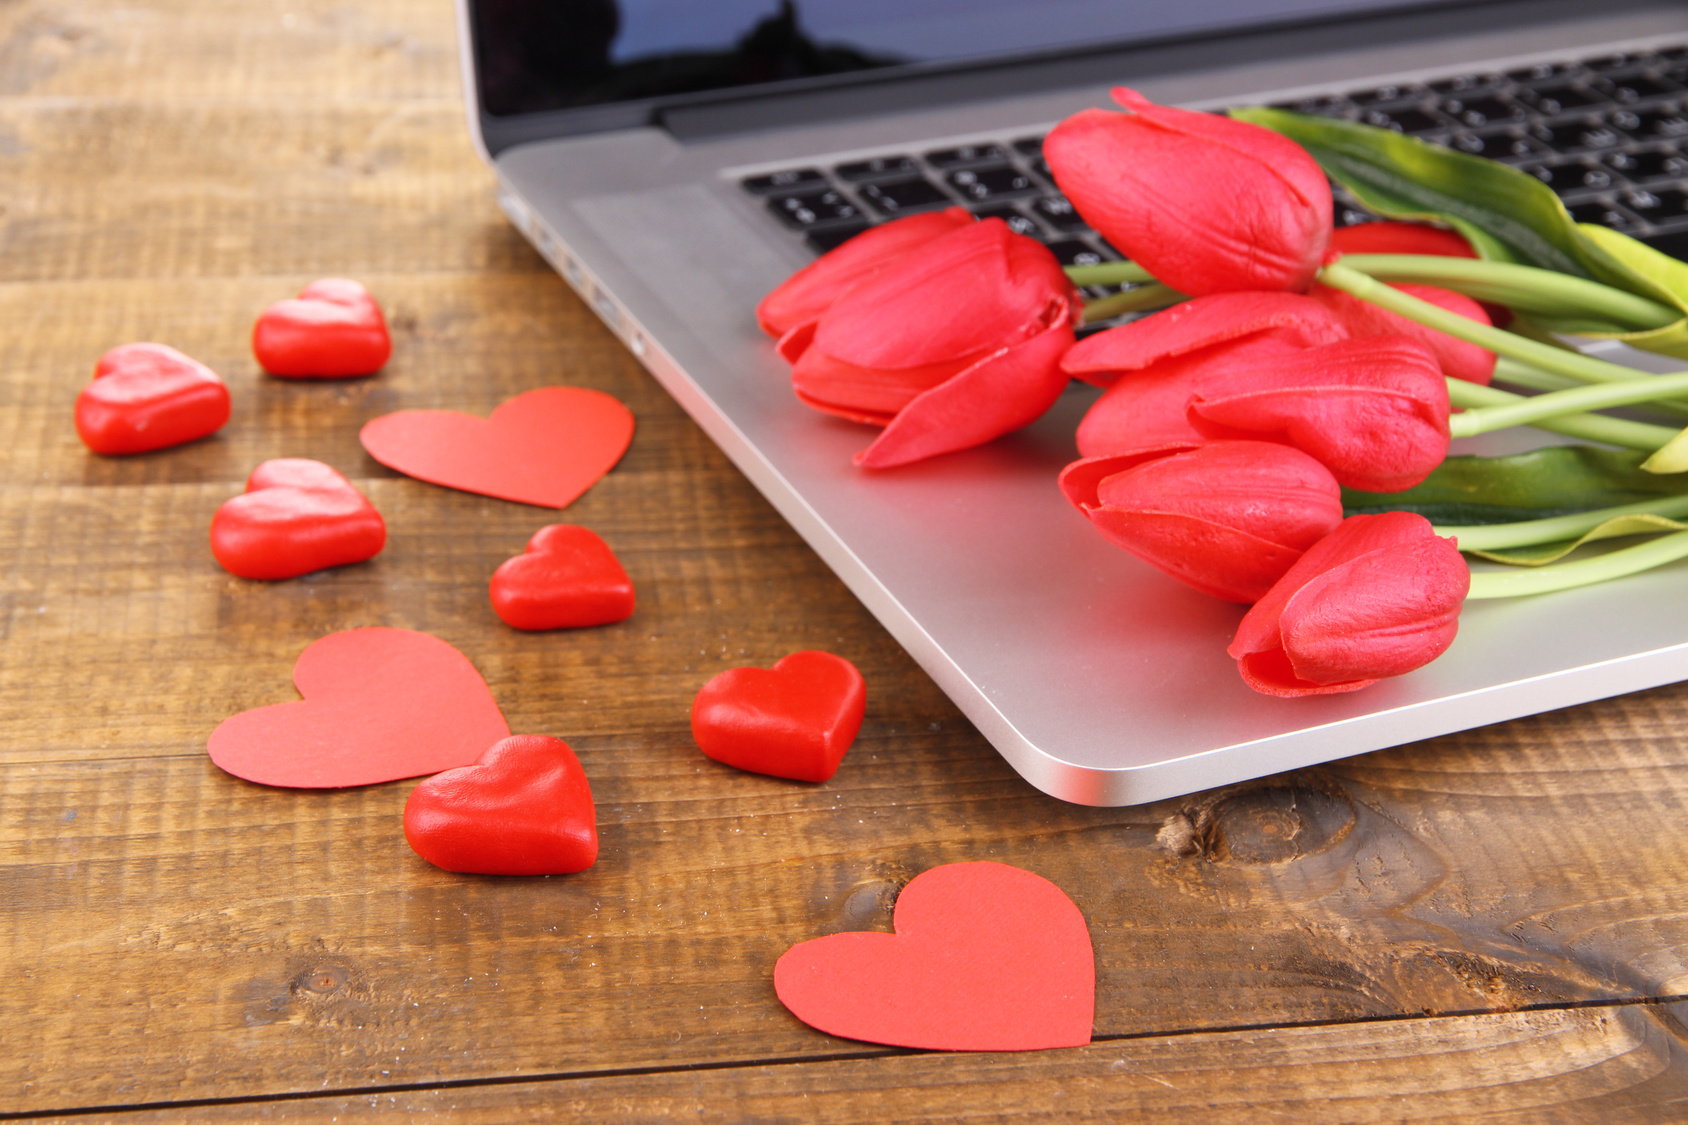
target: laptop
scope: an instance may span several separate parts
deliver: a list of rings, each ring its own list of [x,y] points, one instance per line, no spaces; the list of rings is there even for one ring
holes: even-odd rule
[[[1126,83],[1159,102],[1201,109],[1268,103],[1361,120],[1513,163],[1550,183],[1579,219],[1609,224],[1688,257],[1688,5],[1631,0],[1509,0],[1459,4],[1373,0],[711,0],[457,0],[471,131],[496,175],[504,212],[1031,785],[1064,800],[1099,805],[1143,803],[1688,677],[1688,571],[1680,564],[1589,589],[1466,606],[1455,645],[1431,666],[1352,694],[1283,700],[1252,693],[1225,652],[1243,609],[1189,590],[1105,542],[1056,490],[1057,472],[1076,456],[1072,433],[1096,392],[1074,385],[1040,423],[986,446],[883,472],[858,471],[850,462],[874,431],[808,410],[791,393],[788,369],[752,319],[756,302],[793,271],[867,226],[926,208],[961,205],[1043,240],[1069,264],[1117,256],[1062,199],[1041,159],[1041,138],[1055,123]],[[1503,453],[1550,441],[1533,430],[1457,442],[1455,452]],[[1371,218],[1343,201],[1339,223]],[[1616,355],[1662,371],[1660,356]]]

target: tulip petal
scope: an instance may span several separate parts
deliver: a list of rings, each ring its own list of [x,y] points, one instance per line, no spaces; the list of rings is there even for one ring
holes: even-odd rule
[[[1285,651],[1276,648],[1265,652],[1248,654],[1238,661],[1239,672],[1247,685],[1259,693],[1282,698],[1293,698],[1313,695],[1342,693],[1356,691],[1376,683],[1376,679],[1359,679],[1327,684],[1318,684],[1298,679]]]
[[[1221,343],[1274,330],[1274,337],[1288,345],[1312,347],[1341,340],[1349,334],[1333,311],[1320,301],[1290,293],[1263,291],[1245,291],[1216,294],[1187,301],[1138,320],[1096,334],[1076,344],[1061,363],[1067,374],[1104,387],[1113,385],[1124,372],[1144,369],[1164,359],[1186,354]]]
[[[1405,335],[1418,341],[1430,351],[1444,375],[1481,385],[1489,385],[1496,361],[1495,353],[1423,325],[1342,291],[1316,284],[1309,292],[1310,297],[1330,310],[1344,325],[1349,335],[1356,338],[1381,335]],[[1489,325],[1491,321],[1483,306],[1472,298],[1439,287],[1409,283],[1395,283],[1395,288],[1483,325]]]
[[[888,468],[943,453],[976,446],[1029,424],[1048,410],[1069,383],[1058,362],[1074,339],[1070,321],[1063,315],[1039,335],[1017,345],[1004,348],[912,400],[869,447],[855,457],[856,465],[866,468]]]
[[[1174,578],[1208,595],[1249,605],[1261,598],[1301,555],[1300,550],[1260,538],[1243,530],[1181,513],[1146,510],[1124,511],[1101,507],[1084,513],[1109,541]]]
[[[817,318],[851,287],[884,269],[902,255],[974,221],[973,217],[960,207],[952,207],[945,210],[906,216],[861,233],[790,276],[763,299],[756,311],[758,323],[770,336],[782,337],[798,325]]]
[[[1160,444],[1114,454],[1085,458],[1067,465],[1058,478],[1058,486],[1068,501],[1080,510],[1100,506],[1097,494],[1100,485],[1106,479],[1152,459],[1197,448],[1201,442]]]
[[[1479,257],[1467,240],[1455,231],[1419,223],[1387,220],[1361,223],[1335,229],[1331,235],[1327,260],[1346,254],[1415,254],[1471,258]]]
[[[776,347],[778,354],[790,364],[796,364],[813,342],[817,320],[807,320],[796,325],[777,340]]]
[[[848,411],[858,414],[894,414],[904,408],[920,394],[943,383],[977,361],[973,357],[944,361],[924,366],[887,369],[865,367],[840,360],[817,347],[811,347],[801,355],[792,370],[793,387],[801,398],[812,405],[831,404],[820,408],[836,413]]]

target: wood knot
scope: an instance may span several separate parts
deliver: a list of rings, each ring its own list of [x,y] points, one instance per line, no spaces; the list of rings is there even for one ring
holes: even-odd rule
[[[1156,845],[1181,857],[1200,855],[1212,862],[1257,865],[1291,861],[1325,851],[1346,837],[1356,822],[1352,801],[1339,787],[1323,779],[1309,776],[1292,781],[1215,791],[1199,806],[1181,809],[1161,825]]]
[[[348,991],[350,982],[347,970],[338,965],[326,964],[312,967],[294,977],[291,983],[291,991],[297,993],[301,991],[319,996],[327,996]]]

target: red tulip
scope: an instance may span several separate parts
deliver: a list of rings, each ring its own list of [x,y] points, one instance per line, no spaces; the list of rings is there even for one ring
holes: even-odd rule
[[[925,244],[975,221],[963,208],[953,207],[939,212],[927,212],[896,219],[855,236],[791,276],[762,300],[756,311],[759,326],[772,337],[781,338],[796,327],[816,319],[848,289],[883,270],[895,260]]]
[[[1495,353],[1423,325],[1342,291],[1316,284],[1308,295],[1334,312],[1354,338],[1387,334],[1410,336],[1426,347],[1434,356],[1444,375],[1485,386],[1491,381],[1496,360]],[[1483,305],[1468,296],[1434,286],[1396,282],[1393,287],[1485,326],[1492,322]]]
[[[1282,442],[1297,447],[1323,463],[1343,486],[1369,491],[1396,492],[1420,483],[1447,455],[1449,401],[1446,383],[1433,357],[1423,346],[1406,336],[1375,336],[1340,342],[1254,362],[1247,386],[1230,387],[1192,399],[1188,414],[1191,424],[1207,438],[1249,438]]]
[[[1342,522],[1340,490],[1330,472],[1311,457],[1288,446],[1252,441],[1220,441],[1193,448],[1172,446],[1074,462],[1060,476],[1062,490],[1108,540],[1171,576],[1207,594],[1245,604],[1261,599],[1306,550]]]
[[[1220,395],[1230,387],[1247,385],[1254,362],[1343,339],[1347,331],[1327,308],[1306,297],[1280,292],[1238,292],[1198,298],[1088,338],[1071,349],[1062,360],[1063,370],[1077,378],[1111,388],[1089,409],[1077,432],[1078,449],[1088,458],[1171,442],[1199,443],[1203,436],[1187,421],[1186,408],[1192,397]]]
[[[1258,692],[1285,697],[1352,691],[1386,677],[1413,671],[1444,653],[1454,639],[1471,576],[1452,539],[1439,538],[1424,517],[1402,511],[1350,517],[1333,533],[1309,549],[1244,617],[1229,651],[1246,682]]]
[[[1312,157],[1296,143],[1268,129],[1224,116],[1157,106],[1130,89],[1119,88],[1112,92],[1127,114],[1089,108],[1064,120],[1046,137],[1043,151],[1057,182],[1080,214],[1118,249],[1170,287],[1195,296],[1234,290],[1306,290],[1321,263],[1332,229],[1332,199],[1327,178]]]
[[[966,225],[917,246],[843,292],[817,319],[789,330],[780,345],[793,363],[793,385],[799,399],[818,410],[886,429],[855,461],[864,468],[888,467],[980,444],[1030,423],[1051,406],[1068,381],[1058,364],[1072,342],[1079,301],[1054,255],[1038,241],[1014,233],[998,218]]]

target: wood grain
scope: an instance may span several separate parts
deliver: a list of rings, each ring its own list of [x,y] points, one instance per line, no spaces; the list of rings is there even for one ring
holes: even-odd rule
[[[13,0],[0,4],[0,980],[0,1114],[151,1105],[153,1116],[227,1118],[380,1113],[477,1121],[548,1117],[858,1120],[1019,1116],[1119,1120],[1198,1111],[1221,1123],[1281,1113],[1333,1120],[1674,1120],[1683,1116],[1682,1013],[1663,1001],[1688,995],[1687,687],[1663,688],[1141,808],[1097,810],[1060,804],[1022,783],[806,546],[500,217],[462,126],[448,4],[416,0],[257,3]],[[600,807],[603,858],[581,876],[540,880],[469,879],[432,869],[404,847],[398,819],[410,782],[332,793],[271,791],[221,775],[203,755],[204,738],[229,713],[295,697],[288,676],[298,652],[326,632],[371,623],[425,629],[459,646],[482,671],[515,730],[563,736],[580,752]],[[1026,866],[1064,887],[1088,916],[1098,955],[1098,1043],[1079,1051],[977,1058],[895,1053],[810,1032],[772,997],[770,965],[792,943],[839,929],[888,929],[897,889],[930,865],[985,858]],[[410,406],[486,412],[511,394],[558,381],[608,390],[634,409],[639,429],[622,465],[562,515],[426,486],[381,468],[355,442],[368,417]],[[819,787],[739,774],[701,758],[688,738],[690,696],[714,672],[815,646],[850,657],[868,678],[869,716],[838,777]],[[210,516],[261,460],[279,455],[324,459],[356,480],[388,518],[390,546],[373,561],[285,583],[248,583],[218,570],[205,543]],[[231,384],[235,416],[215,438],[142,458],[98,459],[75,440],[70,406],[100,351],[133,339],[162,339],[210,363]],[[518,634],[491,615],[486,580],[541,525],[561,518],[593,527],[617,549],[639,589],[639,612],[624,624],[570,634]],[[395,333],[394,361],[376,378],[310,386],[262,376],[246,344],[257,311],[322,275],[358,276],[381,297]]]

